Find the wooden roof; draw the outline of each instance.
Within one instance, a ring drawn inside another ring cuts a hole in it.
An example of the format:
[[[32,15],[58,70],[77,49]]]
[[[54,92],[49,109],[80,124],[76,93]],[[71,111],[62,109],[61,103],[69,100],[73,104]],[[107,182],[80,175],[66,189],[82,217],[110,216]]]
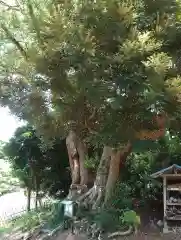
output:
[[[153,178],[165,177],[170,178],[179,178],[177,177],[181,178],[181,166],[176,164],[173,164],[173,165],[167,168],[161,169],[163,170],[158,171],[150,176]]]

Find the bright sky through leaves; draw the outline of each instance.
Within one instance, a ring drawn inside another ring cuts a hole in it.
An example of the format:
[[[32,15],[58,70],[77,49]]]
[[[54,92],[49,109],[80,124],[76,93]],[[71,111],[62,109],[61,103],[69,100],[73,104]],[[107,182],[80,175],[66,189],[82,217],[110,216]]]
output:
[[[12,136],[17,128],[22,125],[22,121],[21,123],[18,119],[11,115],[8,109],[9,108],[4,108],[0,107],[0,140],[4,141],[8,141]]]

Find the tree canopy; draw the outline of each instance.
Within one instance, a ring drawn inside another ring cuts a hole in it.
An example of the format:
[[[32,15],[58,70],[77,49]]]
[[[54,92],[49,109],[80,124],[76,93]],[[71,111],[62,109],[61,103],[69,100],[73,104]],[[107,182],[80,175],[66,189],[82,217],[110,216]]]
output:
[[[174,57],[178,51],[173,44],[175,38],[179,36],[179,21],[175,25],[175,17],[179,7],[175,1],[158,0],[156,4],[152,0],[132,1],[123,1],[103,0],[94,2],[90,1],[58,1],[54,2],[48,1],[28,1],[22,1],[19,6],[9,8],[1,12],[2,27],[1,42],[1,103],[10,107],[14,113],[23,118],[28,120],[47,136],[62,136],[70,129],[75,129],[84,140],[113,145],[122,143],[139,138],[145,138],[144,133],[138,134],[140,130],[157,130],[166,125],[162,121],[159,125],[155,118],[155,114],[160,113],[167,115],[168,119],[173,119],[180,114],[180,78],[178,74],[178,68]]]

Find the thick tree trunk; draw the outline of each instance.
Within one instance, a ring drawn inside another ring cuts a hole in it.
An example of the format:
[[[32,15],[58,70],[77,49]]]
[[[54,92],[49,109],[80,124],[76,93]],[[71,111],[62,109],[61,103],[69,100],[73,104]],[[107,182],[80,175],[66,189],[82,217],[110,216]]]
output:
[[[77,140],[76,135],[72,130],[67,137],[66,142],[67,148],[69,159],[70,168],[71,172],[72,180],[72,185],[74,184],[78,184],[80,180],[80,171],[79,158],[77,149],[76,144],[77,146]]]
[[[110,147],[106,146],[103,148],[103,152],[98,169],[94,185],[88,192],[79,198],[79,201],[84,203],[87,206],[91,205],[93,209],[94,208],[97,208],[103,201],[105,196],[105,192],[107,180],[109,169],[110,162],[112,153],[112,149]]]
[[[130,154],[132,148],[130,143],[129,143],[121,150],[115,150],[115,148],[112,152],[110,164],[109,173],[107,182],[106,187],[106,192],[105,201],[107,201],[111,195],[113,189],[120,176],[120,172],[123,165],[124,167],[124,164],[128,155]]]
[[[85,194],[79,198],[79,201],[85,205],[85,206],[95,208],[99,207],[103,202],[107,201],[118,179],[119,179],[121,164],[125,164],[124,163],[127,157],[131,151],[131,144],[127,144],[125,148],[121,150],[117,150],[110,148],[112,147],[105,146],[103,150],[103,152],[97,172],[96,179],[93,187]]]
[[[87,191],[87,186],[89,182],[89,175],[88,170],[84,167],[84,163],[85,157],[87,153],[87,150],[85,145],[76,134],[75,132],[71,131],[70,131],[68,136],[67,137],[66,142],[69,159],[70,166],[72,178],[72,182],[69,193],[68,198],[73,198],[78,196],[75,195],[79,195],[86,191]]]
[[[114,150],[112,152],[109,171],[106,187],[106,191],[105,200],[106,201],[108,200],[110,195],[111,195],[113,189],[119,177],[120,171],[121,154],[121,152],[119,149],[118,151]]]

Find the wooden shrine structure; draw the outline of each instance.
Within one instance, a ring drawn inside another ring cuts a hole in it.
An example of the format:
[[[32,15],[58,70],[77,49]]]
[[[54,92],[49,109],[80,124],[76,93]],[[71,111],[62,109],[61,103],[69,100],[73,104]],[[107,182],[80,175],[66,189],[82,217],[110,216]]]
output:
[[[173,227],[180,227],[181,229],[181,166],[175,164],[167,168],[161,170],[151,175],[152,178],[157,179],[163,179],[163,206],[164,214],[163,218],[164,224],[163,233],[168,233],[172,228]]]

